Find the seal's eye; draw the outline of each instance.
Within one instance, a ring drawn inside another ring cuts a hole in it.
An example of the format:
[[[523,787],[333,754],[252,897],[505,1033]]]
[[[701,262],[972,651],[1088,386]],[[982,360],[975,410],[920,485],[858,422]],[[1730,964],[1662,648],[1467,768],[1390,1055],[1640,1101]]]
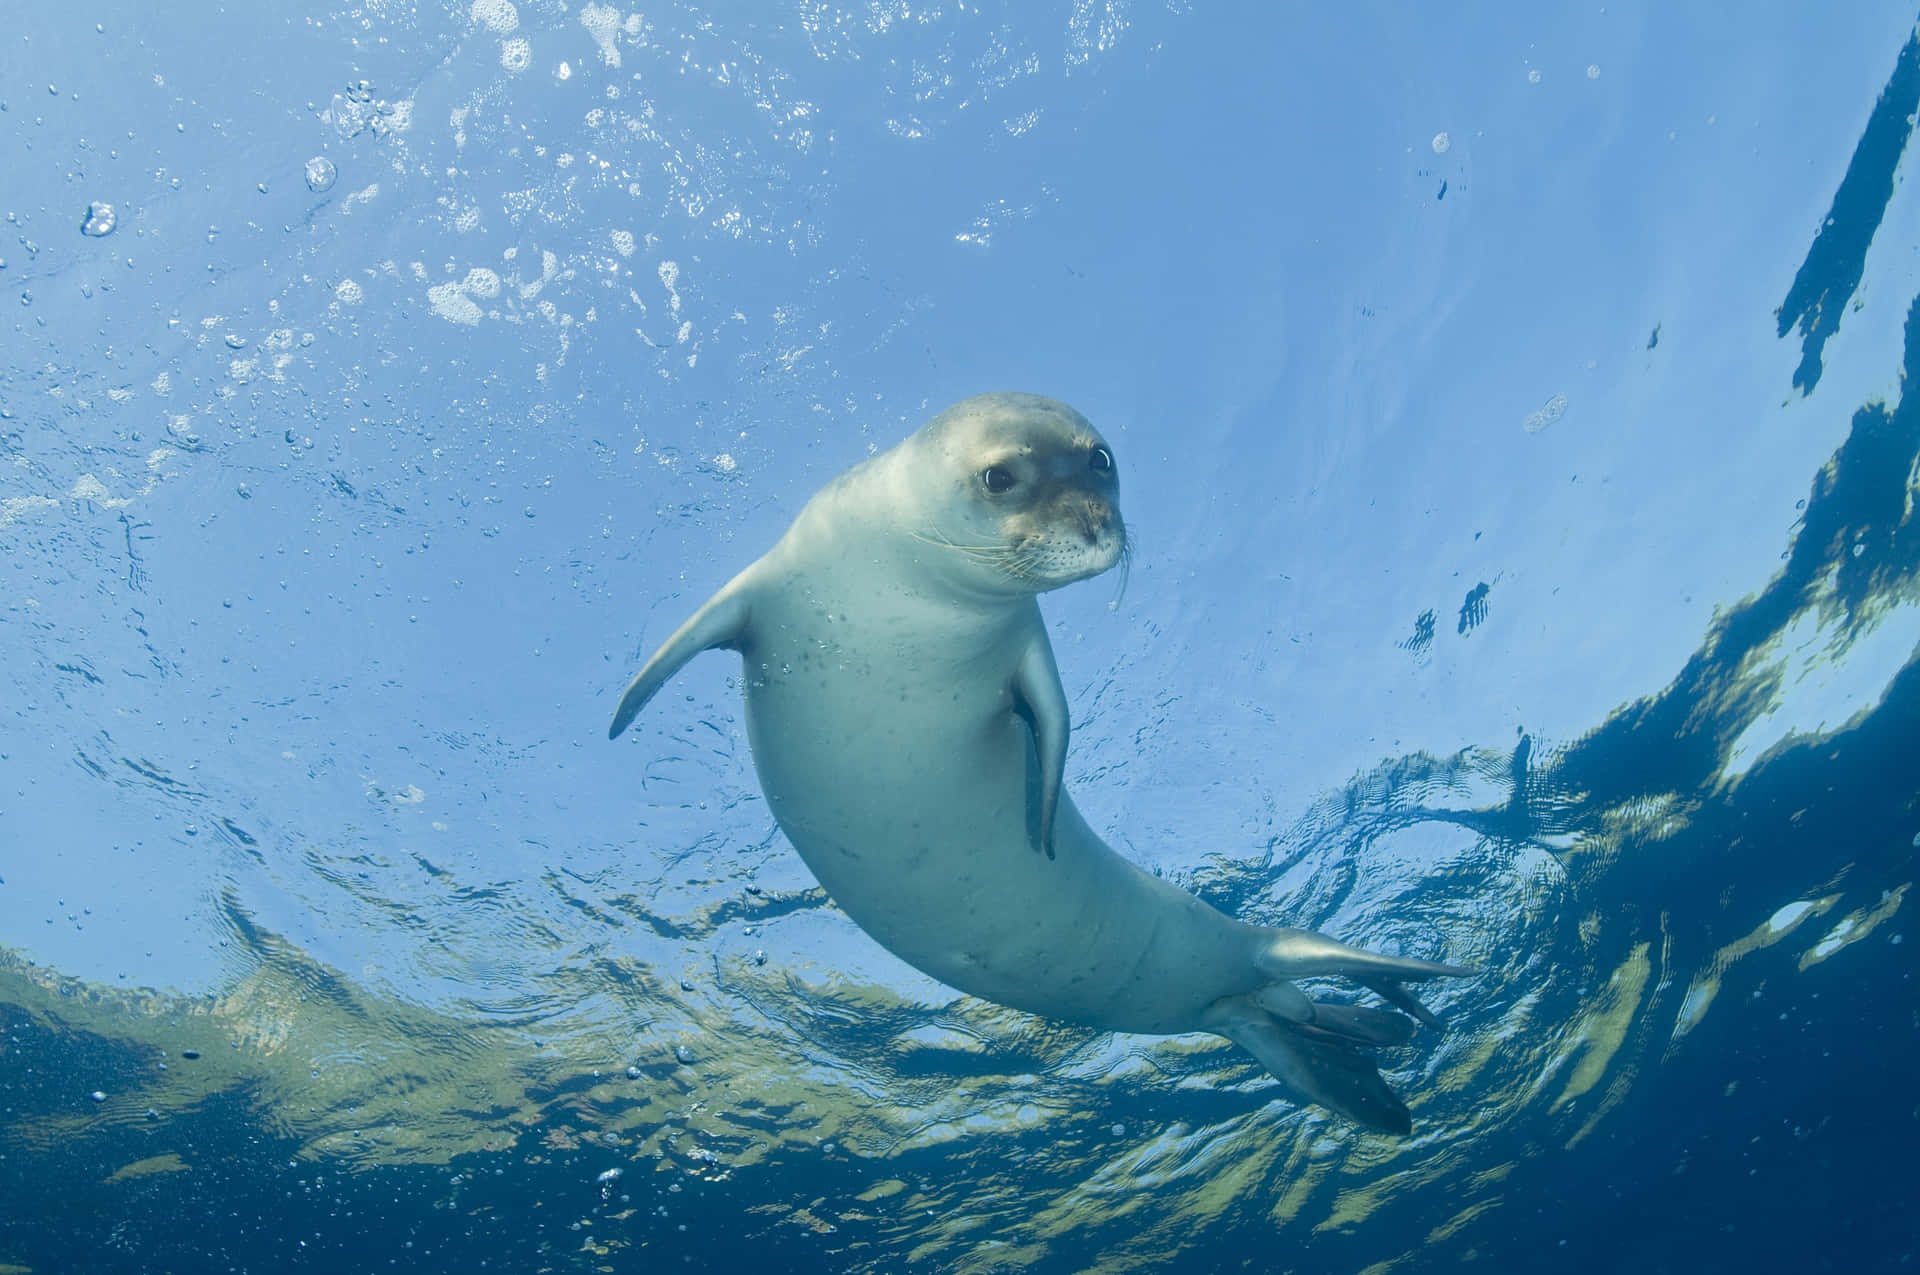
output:
[[[990,494],[1004,494],[1017,485],[1017,479],[1011,470],[1003,466],[995,465],[984,470],[981,475],[982,484]]]
[[[1110,452],[1104,446],[1097,446],[1091,452],[1089,466],[1093,472],[1105,474],[1113,472],[1114,467],[1114,461]]]

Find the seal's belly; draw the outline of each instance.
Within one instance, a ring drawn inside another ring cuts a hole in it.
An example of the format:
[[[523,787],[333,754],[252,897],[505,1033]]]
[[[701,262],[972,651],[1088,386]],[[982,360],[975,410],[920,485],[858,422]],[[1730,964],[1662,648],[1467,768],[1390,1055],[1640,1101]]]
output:
[[[1034,848],[1031,788],[1036,783],[1031,735],[1000,687],[949,671],[945,677],[879,676],[855,659],[831,668],[775,663],[748,677],[748,725],[756,768],[776,820],[838,905],[870,935],[915,967],[963,991],[1028,1011],[1120,1030],[1168,1032],[1194,1030],[1206,1005],[1259,983],[1247,955],[1247,927],[1137,868],[1106,846],[1064,798],[1057,822],[1053,860]]]

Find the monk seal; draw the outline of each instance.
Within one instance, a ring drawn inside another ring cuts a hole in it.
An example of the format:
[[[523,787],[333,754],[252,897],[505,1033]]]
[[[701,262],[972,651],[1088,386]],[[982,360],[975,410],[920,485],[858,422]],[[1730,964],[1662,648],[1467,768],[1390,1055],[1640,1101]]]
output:
[[[1031,1013],[1114,1031],[1159,1034],[1213,1032],[1241,1044],[1291,1092],[1372,1131],[1409,1133],[1411,1116],[1363,1050],[1407,1042],[1417,1021],[1438,1023],[1402,983],[1474,973],[1458,966],[1368,953],[1309,931],[1243,923],[1126,860],[1089,827],[1063,788],[1069,710],[1036,596],[1113,568],[1127,548],[1114,450],[1083,416],[1061,402],[1029,394],[997,393],[964,399],[898,445],[837,477],[811,498],[779,542],[712,596],[658,649],[624,691],[608,733],[617,738],[661,686],[697,652],[722,647],[743,656],[748,741],[764,794],[780,827],[837,904],[874,939],[919,970],[963,992]],[[1292,981],[1319,975],[1355,979],[1404,1012],[1313,1000]]]

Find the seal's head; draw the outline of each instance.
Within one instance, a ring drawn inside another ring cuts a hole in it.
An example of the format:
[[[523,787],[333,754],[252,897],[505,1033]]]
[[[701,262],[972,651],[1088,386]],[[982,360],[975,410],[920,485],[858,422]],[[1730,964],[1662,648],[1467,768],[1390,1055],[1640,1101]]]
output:
[[[1119,509],[1117,465],[1111,448],[1087,420],[1066,404],[1036,395],[1008,392],[974,396],[942,412],[914,438],[916,480],[927,485],[923,507],[939,511],[928,526],[915,529],[919,539],[954,551],[949,565],[986,591],[1035,593],[1050,590],[1104,572],[1121,560],[1128,541]]]

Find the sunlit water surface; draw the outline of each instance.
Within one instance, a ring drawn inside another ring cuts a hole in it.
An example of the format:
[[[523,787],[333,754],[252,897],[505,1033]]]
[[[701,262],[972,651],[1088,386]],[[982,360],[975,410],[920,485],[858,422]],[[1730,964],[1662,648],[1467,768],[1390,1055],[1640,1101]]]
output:
[[[1488,1260],[1502,1269],[1911,1269],[1919,1014],[1904,935],[1920,820],[1920,412],[1906,378],[1920,363],[1920,216],[1902,176],[1920,91],[1911,8],[1763,6],[1734,24],[1651,5],[1453,15],[1135,3],[608,7],[477,2],[287,10],[36,9],[8,24],[0,65],[5,357],[0,360],[0,1050],[0,1261],[8,1269],[621,1269],[653,1259],[718,1270],[1424,1270]],[[1114,438],[1138,553],[1132,570],[1046,599],[1074,716],[1074,798],[1118,848],[1238,914],[1482,968],[1435,995],[1448,1026],[1386,1059],[1417,1133],[1384,1140],[1295,1105],[1226,1041],[1102,1036],[960,997],[893,960],[836,911],[774,828],[752,777],[730,656],[699,660],[616,746],[603,722],[637,661],[832,476],[964,394],[1009,386],[1065,397]]]

